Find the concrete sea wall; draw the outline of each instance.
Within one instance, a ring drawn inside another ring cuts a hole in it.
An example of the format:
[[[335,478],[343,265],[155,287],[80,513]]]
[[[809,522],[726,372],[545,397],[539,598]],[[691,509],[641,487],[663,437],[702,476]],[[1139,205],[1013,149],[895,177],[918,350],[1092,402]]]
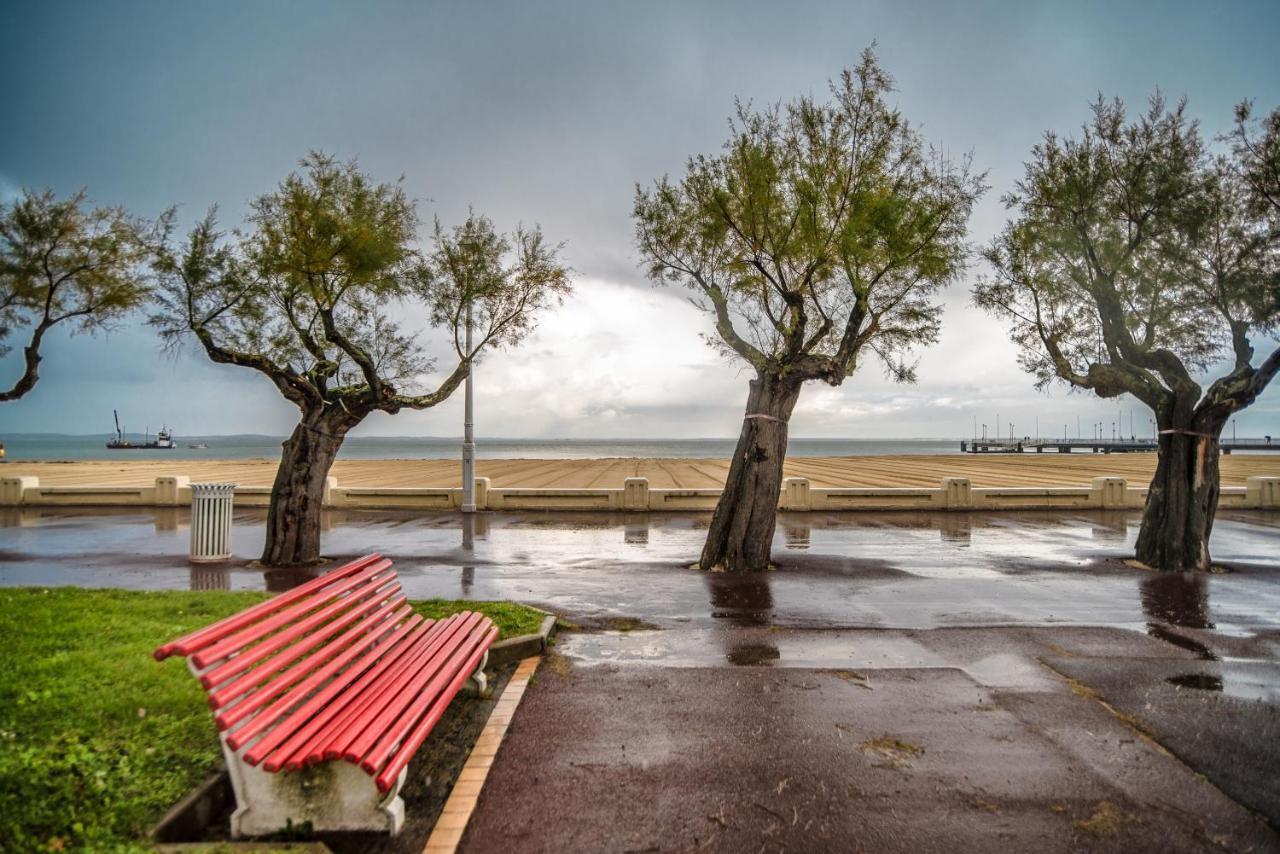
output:
[[[979,511],[1142,508],[1147,487],[1133,487],[1122,477],[1099,477],[1083,487],[973,487],[968,477],[942,478],[937,488],[815,488],[807,478],[786,478],[779,496],[779,509],[794,511],[973,510]],[[476,505],[480,510],[506,510],[671,512],[712,510],[721,494],[719,489],[651,489],[646,477],[626,478],[620,488],[492,488],[488,478],[476,478]],[[0,478],[0,506],[190,506],[191,482],[188,476],[171,475],[157,478],[152,486],[42,486],[36,476]],[[447,511],[461,508],[461,488],[404,488],[342,487],[336,478],[329,477],[324,496],[325,507],[348,509],[417,509],[425,511]],[[1280,509],[1280,477],[1248,477],[1245,487],[1221,487],[1220,507],[1236,509]],[[263,486],[237,487],[234,502],[239,506],[267,506],[272,489]]]

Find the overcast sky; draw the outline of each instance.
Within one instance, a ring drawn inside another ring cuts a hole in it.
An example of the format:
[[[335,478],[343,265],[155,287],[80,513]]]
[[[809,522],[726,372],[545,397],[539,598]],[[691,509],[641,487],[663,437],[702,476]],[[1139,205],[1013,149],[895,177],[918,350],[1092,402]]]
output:
[[[971,220],[972,240],[985,243],[1005,219],[999,197],[1021,173],[1023,159],[1045,129],[1073,132],[1088,116],[1088,104],[1099,91],[1138,104],[1157,87],[1174,97],[1185,95],[1210,135],[1230,125],[1233,104],[1248,96],[1268,111],[1280,102],[1280,3],[923,3],[572,3],[278,2],[4,3],[0,11],[0,195],[10,200],[20,187],[88,188],[92,196],[149,217],[176,203],[187,222],[217,202],[228,225],[241,219],[251,198],[272,188],[309,148],[354,157],[377,179],[403,179],[424,217],[456,223],[471,205],[505,229],[537,221],[575,269],[576,294],[520,351],[490,356],[477,371],[477,430],[482,437],[715,437],[737,435],[747,375],[719,359],[699,338],[712,328],[677,289],[654,289],[640,271],[629,213],[635,184],[680,171],[688,155],[719,149],[735,96],[761,103],[818,93],[873,40],[898,85],[898,104],[930,140],[955,153],[970,150],[994,187]],[[1017,434],[1060,434],[1062,425],[1133,418],[1140,435],[1149,417],[1134,401],[1107,402],[1059,388],[1041,395],[1017,366],[1003,326],[967,305],[975,270],[948,291],[942,339],[921,355],[916,386],[889,383],[871,362],[839,389],[813,384],[803,392],[791,429],[796,437],[960,437],[979,423],[1014,420]],[[214,366],[197,352],[167,358],[148,329],[128,323],[107,337],[51,337],[39,386],[23,400],[0,406],[0,431],[109,432],[113,407],[132,425],[170,423],[180,434],[287,433],[297,414],[265,379],[246,369]],[[371,417],[354,435],[459,435],[461,393],[432,411]],[[1280,434],[1279,384],[1238,419],[1240,435]],[[0,385],[19,373],[13,353],[0,363]]]

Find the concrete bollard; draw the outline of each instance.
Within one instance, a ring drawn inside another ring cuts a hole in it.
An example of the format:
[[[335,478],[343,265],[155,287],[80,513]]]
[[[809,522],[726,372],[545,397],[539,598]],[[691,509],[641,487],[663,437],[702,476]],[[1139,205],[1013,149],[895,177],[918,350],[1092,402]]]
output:
[[[1251,508],[1264,509],[1280,508],[1280,477],[1272,477],[1254,476],[1246,479],[1246,506]]]
[[[476,477],[474,480],[474,495],[476,510],[486,510],[488,505],[488,494],[491,482],[489,477]]]
[[[32,476],[21,476],[0,479],[0,506],[18,506],[24,503],[24,494],[26,490],[38,488],[39,484],[39,478]]]
[[[188,476],[159,476],[155,481],[155,504],[162,506],[175,506],[181,503],[181,491],[190,487],[190,482]]]
[[[1107,477],[1097,477],[1091,481],[1090,506],[1105,509],[1122,509],[1126,506],[1127,490],[1127,482],[1125,478]]]
[[[941,487],[943,498],[943,506],[947,509],[964,509],[972,507],[972,488],[970,478],[944,478],[941,483]]]
[[[649,509],[649,483],[647,478],[641,477],[634,477],[624,479],[623,492],[623,509],[630,511],[645,511]]]
[[[811,484],[807,478],[785,478],[783,483],[781,507],[785,510],[794,511],[811,511]]]
[[[189,560],[194,563],[204,563],[224,561],[230,558],[230,552],[234,483],[191,483],[192,494],[190,555]]]

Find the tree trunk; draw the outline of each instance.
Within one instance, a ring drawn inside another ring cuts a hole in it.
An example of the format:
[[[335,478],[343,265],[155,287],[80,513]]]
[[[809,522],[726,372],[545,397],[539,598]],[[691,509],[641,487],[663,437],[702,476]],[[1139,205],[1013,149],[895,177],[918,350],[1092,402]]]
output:
[[[348,430],[359,420],[342,411],[335,415],[332,409],[305,414],[283,446],[282,458],[273,487],[267,521],[266,540],[261,562],[272,567],[293,567],[309,565],[320,561],[321,516],[326,478]]]
[[[1136,558],[1147,566],[1162,570],[1207,570],[1210,566],[1209,541],[1219,497],[1219,437],[1225,421],[1198,418],[1162,418],[1159,422],[1158,465],[1149,490],[1136,548]]]
[[[756,571],[768,568],[787,445],[788,422],[802,386],[799,381],[786,381],[770,375],[762,375],[751,381],[746,413],[723,493],[716,507],[699,564],[702,569],[721,569],[733,571]]]

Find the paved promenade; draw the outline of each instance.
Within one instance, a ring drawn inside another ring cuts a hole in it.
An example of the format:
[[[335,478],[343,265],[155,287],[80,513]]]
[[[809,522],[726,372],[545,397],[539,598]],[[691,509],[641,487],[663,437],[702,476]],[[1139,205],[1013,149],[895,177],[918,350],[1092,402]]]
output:
[[[976,487],[1087,486],[1095,476],[1125,477],[1134,486],[1147,483],[1157,462],[1154,454],[1030,454],[1016,455],[908,455],[848,457],[793,457],[786,464],[786,477],[807,477],[814,487],[935,487],[943,477],[969,477]],[[613,459],[479,459],[478,476],[488,477],[495,488],[620,488],[626,477],[646,477],[654,489],[721,488],[728,469],[727,459]],[[231,481],[243,486],[270,486],[274,477],[278,461],[265,459],[230,461],[152,460],[117,460],[66,462],[11,461],[0,466],[0,477],[37,476],[42,484],[52,486],[150,486],[159,475],[183,474],[195,481]],[[331,471],[345,487],[456,487],[461,484],[458,460],[339,460]],[[1280,454],[1235,454],[1222,457],[1222,486],[1243,486],[1250,476],[1280,476]]]
[[[323,548],[335,563],[378,549],[394,559],[407,596],[526,601],[564,615],[566,627],[530,683],[497,751],[462,840],[460,852],[671,851],[868,852],[1280,851],[1280,511],[1225,511],[1213,529],[1213,554],[1229,571],[1210,574],[1144,572],[1127,565],[1140,518],[1138,512],[782,514],[773,550],[778,570],[754,575],[689,570],[706,534],[702,522],[683,515],[486,513],[473,518],[417,512],[328,512]],[[263,572],[249,562],[261,551],[264,511],[252,507],[235,513],[232,562],[213,566],[188,565],[184,509],[0,508],[0,585],[69,584],[150,589],[287,589],[315,573]]]

